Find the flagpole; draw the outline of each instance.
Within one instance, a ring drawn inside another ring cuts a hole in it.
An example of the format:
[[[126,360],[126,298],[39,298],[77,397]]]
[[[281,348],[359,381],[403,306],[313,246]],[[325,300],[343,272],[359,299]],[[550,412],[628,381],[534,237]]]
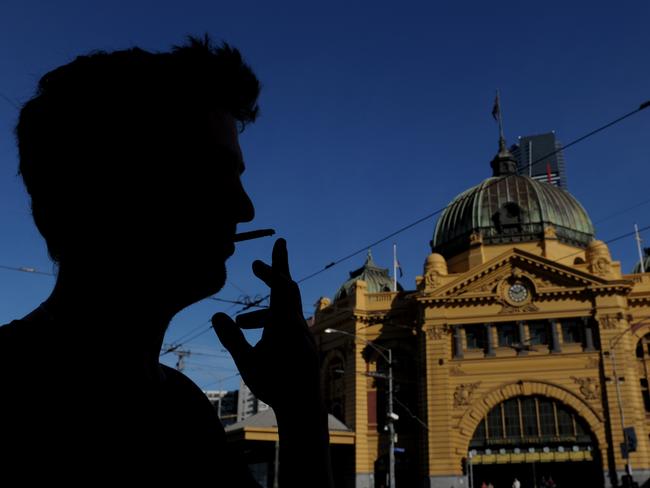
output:
[[[634,226],[635,232],[635,239],[637,243],[637,248],[639,256],[640,267],[641,273],[645,273],[645,269],[643,255],[641,245],[642,240],[639,234],[639,231],[638,226],[635,222]]]
[[[396,278],[397,272],[397,264],[396,249],[396,245],[394,242],[393,247],[393,292],[397,292],[397,276]]]
[[[499,125],[500,141],[502,140],[505,141],[503,129],[502,114],[500,104],[500,96],[498,88],[496,92],[496,96],[498,107],[498,121]]]

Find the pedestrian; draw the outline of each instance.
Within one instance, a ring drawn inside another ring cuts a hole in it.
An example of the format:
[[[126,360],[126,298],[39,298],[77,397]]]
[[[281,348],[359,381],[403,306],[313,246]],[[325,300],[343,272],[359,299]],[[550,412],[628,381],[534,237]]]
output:
[[[521,488],[521,484],[519,480],[515,477],[513,482],[512,484],[512,488]]]
[[[20,161],[19,170],[31,200],[32,215],[58,271],[53,293],[27,316],[0,327],[0,418],[3,443],[11,448],[4,454],[2,479],[36,480],[40,476],[74,485],[89,484],[87,471],[107,481],[143,480],[150,486],[163,479],[167,485],[174,469],[185,485],[209,475],[217,487],[257,487],[240,453],[226,442],[225,432],[208,398],[187,376],[158,362],[163,339],[170,320],[183,309],[218,292],[226,281],[226,261],[233,253],[237,223],[252,221],[255,209],[239,178],[245,168],[238,133],[258,115],[259,81],[236,49],[228,45],[214,46],[208,38],[194,38],[168,52],[155,53],[136,48],[112,52],[92,52],[42,76],[35,96],[22,107],[16,131]],[[255,260],[252,272],[270,288],[270,309],[233,321],[223,313],[212,316],[213,329],[233,357],[243,379],[257,397],[274,408],[279,428],[280,485],[331,488],[327,423],[319,385],[319,360],[315,342],[304,320],[299,289],[290,277],[286,241],[276,240],[270,265]],[[247,343],[238,325],[263,326],[262,338],[254,347]]]

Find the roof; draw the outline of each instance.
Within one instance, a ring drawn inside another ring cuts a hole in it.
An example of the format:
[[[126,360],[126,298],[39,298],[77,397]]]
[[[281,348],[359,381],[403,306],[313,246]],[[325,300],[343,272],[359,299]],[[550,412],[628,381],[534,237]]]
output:
[[[374,261],[370,249],[368,251],[365,263],[359,268],[349,273],[350,277],[346,282],[341,285],[334,297],[334,301],[349,296],[356,282],[363,279],[367,284],[367,291],[370,293],[385,292],[389,292],[393,290],[393,280],[389,275],[388,269],[379,267]],[[398,282],[396,287],[400,291],[404,289]]]
[[[242,421],[226,426],[224,431],[228,432],[246,428],[248,427],[257,428],[277,428],[277,421],[273,409],[270,408],[247,418]],[[345,431],[349,432],[352,430],[331,414],[328,414],[328,430],[333,431]]]
[[[472,234],[481,234],[483,244],[495,244],[539,240],[543,238],[545,230],[553,227],[558,240],[577,247],[585,248],[594,237],[594,228],[586,211],[570,193],[551,184],[537,181],[527,176],[497,173],[497,175],[486,179],[478,185],[458,195],[446,208],[437,223],[431,245],[432,251],[443,255],[447,259],[467,249]]]
[[[643,265],[643,271],[647,273],[650,272],[650,248],[644,248]],[[642,272],[641,265],[641,261],[638,261],[635,265],[632,271],[632,273],[640,273]]]

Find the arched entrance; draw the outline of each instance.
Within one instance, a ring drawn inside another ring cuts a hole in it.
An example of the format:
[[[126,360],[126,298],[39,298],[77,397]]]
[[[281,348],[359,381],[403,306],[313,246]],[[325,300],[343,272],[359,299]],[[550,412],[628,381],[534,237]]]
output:
[[[511,487],[515,477],[524,487],[543,488],[550,486],[603,486],[603,481],[597,440],[582,417],[571,408],[558,400],[541,395],[512,397],[494,406],[479,422],[470,441],[467,470],[474,487],[480,488],[483,482],[492,484],[496,487]]]

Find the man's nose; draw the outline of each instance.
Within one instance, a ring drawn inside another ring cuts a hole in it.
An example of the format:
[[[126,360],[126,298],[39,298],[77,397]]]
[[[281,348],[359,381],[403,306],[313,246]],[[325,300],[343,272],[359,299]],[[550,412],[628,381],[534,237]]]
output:
[[[249,222],[253,220],[255,213],[254,206],[250,198],[244,189],[242,187],[241,192],[239,206],[239,213],[237,217],[238,222]]]

